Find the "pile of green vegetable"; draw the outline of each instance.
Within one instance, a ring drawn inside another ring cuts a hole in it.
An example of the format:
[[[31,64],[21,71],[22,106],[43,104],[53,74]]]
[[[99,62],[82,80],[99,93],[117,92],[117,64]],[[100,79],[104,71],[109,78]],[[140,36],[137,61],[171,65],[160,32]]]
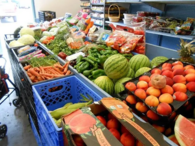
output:
[[[110,47],[108,47],[104,45],[97,45],[97,47],[93,47],[88,50],[87,53],[88,56],[87,57],[79,56],[76,61],[76,65],[74,67],[78,72],[83,74],[85,76],[91,80],[94,80],[100,76],[106,75],[103,69],[103,65],[107,58],[115,54],[119,54],[117,50],[114,50]],[[123,54],[123,56],[127,58],[128,60],[134,55],[130,54]]]
[[[39,58],[35,57],[29,60],[28,61],[29,64],[33,67],[48,66],[53,66],[56,62],[57,64],[57,62],[54,57],[53,55],[47,55],[49,56],[41,57]]]

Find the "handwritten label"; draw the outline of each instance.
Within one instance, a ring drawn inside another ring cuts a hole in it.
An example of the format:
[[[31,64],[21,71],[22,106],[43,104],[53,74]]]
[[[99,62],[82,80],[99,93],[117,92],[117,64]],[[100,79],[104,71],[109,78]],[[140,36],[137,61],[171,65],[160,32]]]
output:
[[[96,127],[96,126],[95,124],[93,128],[90,128],[93,134],[94,137],[95,135],[97,139],[99,144],[101,145],[99,146],[111,146],[105,137],[101,129]]]

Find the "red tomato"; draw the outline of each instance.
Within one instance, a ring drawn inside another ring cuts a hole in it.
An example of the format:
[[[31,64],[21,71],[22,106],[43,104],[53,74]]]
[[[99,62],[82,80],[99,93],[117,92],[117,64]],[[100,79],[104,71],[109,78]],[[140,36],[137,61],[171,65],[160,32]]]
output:
[[[33,45],[36,47],[40,46],[36,43]]]

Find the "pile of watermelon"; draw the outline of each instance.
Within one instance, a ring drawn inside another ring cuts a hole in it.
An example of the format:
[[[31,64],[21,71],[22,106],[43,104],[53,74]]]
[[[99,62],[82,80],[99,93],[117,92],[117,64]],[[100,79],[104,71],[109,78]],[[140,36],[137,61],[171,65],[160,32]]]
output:
[[[156,57],[150,62],[149,58],[146,56],[141,54],[135,55],[128,61],[125,57],[119,54],[116,54],[111,56],[105,61],[104,66],[104,70],[107,76],[101,76],[97,78],[94,82],[95,84],[111,95],[117,94],[125,90],[123,83],[129,80],[139,76],[150,70],[151,70],[151,65],[154,66],[156,66],[167,60],[168,60],[168,58],[161,56]]]

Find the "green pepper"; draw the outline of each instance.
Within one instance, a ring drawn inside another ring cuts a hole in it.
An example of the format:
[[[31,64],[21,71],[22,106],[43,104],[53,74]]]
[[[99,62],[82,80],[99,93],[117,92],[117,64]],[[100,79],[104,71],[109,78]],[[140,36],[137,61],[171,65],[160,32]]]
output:
[[[106,49],[107,47],[104,45],[98,45],[99,49],[100,48]]]
[[[113,49],[109,46],[110,47],[106,47],[106,50],[111,50]]]
[[[80,63],[83,57],[82,55],[79,55],[76,60],[76,61],[78,65],[79,61]]]
[[[94,69],[95,68],[93,68],[89,70],[85,70],[83,73],[83,75],[87,77],[91,74]]]
[[[76,68],[82,64],[84,62],[80,62],[73,67]]]
[[[94,61],[88,58],[85,58],[81,59],[93,65],[93,67],[95,63],[94,62]]]
[[[100,53],[104,55],[108,54],[112,54],[113,51],[111,50],[107,50],[103,51],[100,51]]]
[[[92,56],[91,57],[90,55],[86,57],[94,61],[95,62],[97,62],[97,59]]]
[[[117,54],[119,53],[117,52],[119,51],[115,50],[113,52],[112,50],[112,55]]]
[[[106,75],[104,70],[102,69],[98,69],[94,71],[92,71],[92,75],[94,79],[95,77],[95,79],[99,77],[100,76]]]
[[[82,63],[78,68],[78,72],[81,73],[85,70],[87,70],[89,67],[89,62],[85,61],[87,62]]]
[[[100,63],[103,64],[105,62],[108,57],[104,55],[100,56],[99,60],[100,58]]]

